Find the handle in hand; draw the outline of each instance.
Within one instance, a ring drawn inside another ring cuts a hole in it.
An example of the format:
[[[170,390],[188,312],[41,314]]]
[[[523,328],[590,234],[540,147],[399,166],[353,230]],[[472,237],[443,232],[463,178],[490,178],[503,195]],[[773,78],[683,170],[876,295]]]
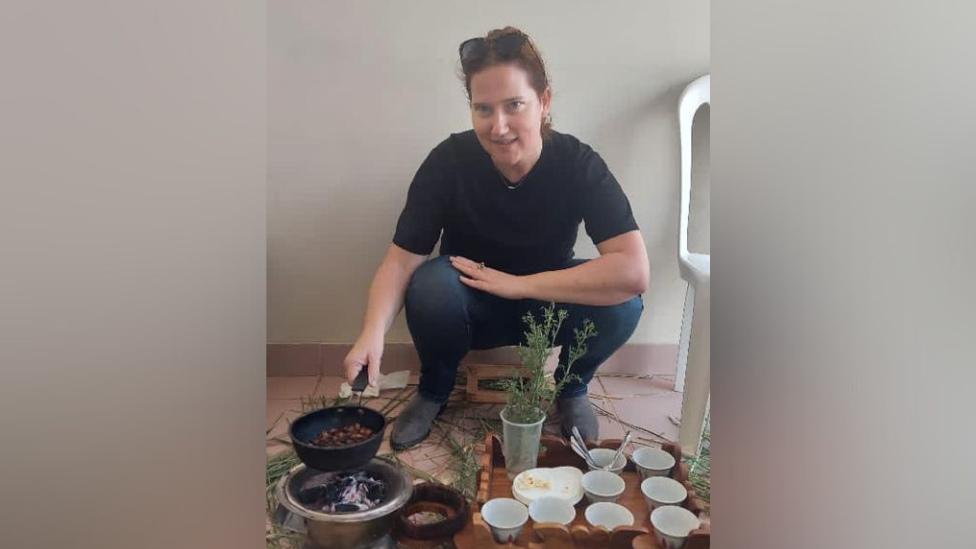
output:
[[[356,377],[351,386],[352,390],[355,392],[363,392],[368,384],[368,368],[365,366],[363,366]]]

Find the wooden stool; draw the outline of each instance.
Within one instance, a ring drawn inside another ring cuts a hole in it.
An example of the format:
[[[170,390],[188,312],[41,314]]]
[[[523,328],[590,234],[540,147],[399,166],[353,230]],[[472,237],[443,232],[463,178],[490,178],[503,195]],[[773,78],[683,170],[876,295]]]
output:
[[[468,402],[483,403],[496,403],[503,404],[507,403],[507,393],[503,391],[478,387],[480,381],[507,379],[517,376],[530,379],[530,373],[521,365],[470,364],[465,365],[467,377],[466,394]]]

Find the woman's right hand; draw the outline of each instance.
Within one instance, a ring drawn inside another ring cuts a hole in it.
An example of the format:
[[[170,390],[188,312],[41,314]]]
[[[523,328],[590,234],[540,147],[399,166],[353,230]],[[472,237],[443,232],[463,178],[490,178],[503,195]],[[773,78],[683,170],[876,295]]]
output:
[[[378,335],[363,333],[356,342],[343,361],[347,380],[351,385],[363,367],[368,367],[369,386],[377,386],[380,373],[380,368],[384,345],[384,339],[382,334]]]

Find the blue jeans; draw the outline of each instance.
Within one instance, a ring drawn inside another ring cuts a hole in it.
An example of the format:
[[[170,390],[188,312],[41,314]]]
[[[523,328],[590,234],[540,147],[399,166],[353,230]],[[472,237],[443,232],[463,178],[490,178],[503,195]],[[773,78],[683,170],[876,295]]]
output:
[[[450,263],[448,257],[442,256],[426,262],[416,270],[408,286],[405,297],[406,319],[421,362],[421,374],[418,392],[426,399],[439,403],[447,401],[454,387],[459,364],[469,350],[482,350],[524,343],[525,324],[522,319],[526,312],[531,312],[537,319],[541,319],[540,310],[549,303],[530,299],[512,300],[499,297],[467,286],[459,280],[460,273]],[[555,343],[562,346],[558,364],[566,364],[570,345],[575,342],[573,329],[581,326],[584,319],[588,318],[594,322],[598,334],[587,341],[588,353],[574,363],[572,370],[582,380],[566,383],[559,397],[572,397],[584,394],[598,367],[630,338],[643,311],[643,300],[638,296],[626,302],[612,306],[597,306],[563,303],[557,303],[555,308],[567,310],[568,314]],[[580,264],[587,260],[573,260],[564,269]]]

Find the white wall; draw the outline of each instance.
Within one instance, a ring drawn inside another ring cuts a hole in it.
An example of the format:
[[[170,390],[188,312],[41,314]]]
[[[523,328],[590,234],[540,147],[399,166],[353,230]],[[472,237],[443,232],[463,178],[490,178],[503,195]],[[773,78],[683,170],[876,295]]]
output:
[[[556,130],[572,133],[601,153],[628,195],[647,244],[652,267],[652,287],[645,297],[646,313],[631,341],[637,343],[677,343],[685,287],[677,271],[678,150],[677,99],[685,84],[710,71],[708,0],[489,2],[480,3],[439,0],[419,2],[269,1],[268,5],[268,342],[351,342],[358,335],[369,282],[390,241],[412,176],[428,152],[449,134],[471,128],[462,82],[458,81],[457,47],[462,40],[511,23],[531,35],[547,62],[554,90],[552,114]],[[401,314],[386,340],[407,343],[410,338]],[[593,257],[597,252],[582,230],[576,256]]]

